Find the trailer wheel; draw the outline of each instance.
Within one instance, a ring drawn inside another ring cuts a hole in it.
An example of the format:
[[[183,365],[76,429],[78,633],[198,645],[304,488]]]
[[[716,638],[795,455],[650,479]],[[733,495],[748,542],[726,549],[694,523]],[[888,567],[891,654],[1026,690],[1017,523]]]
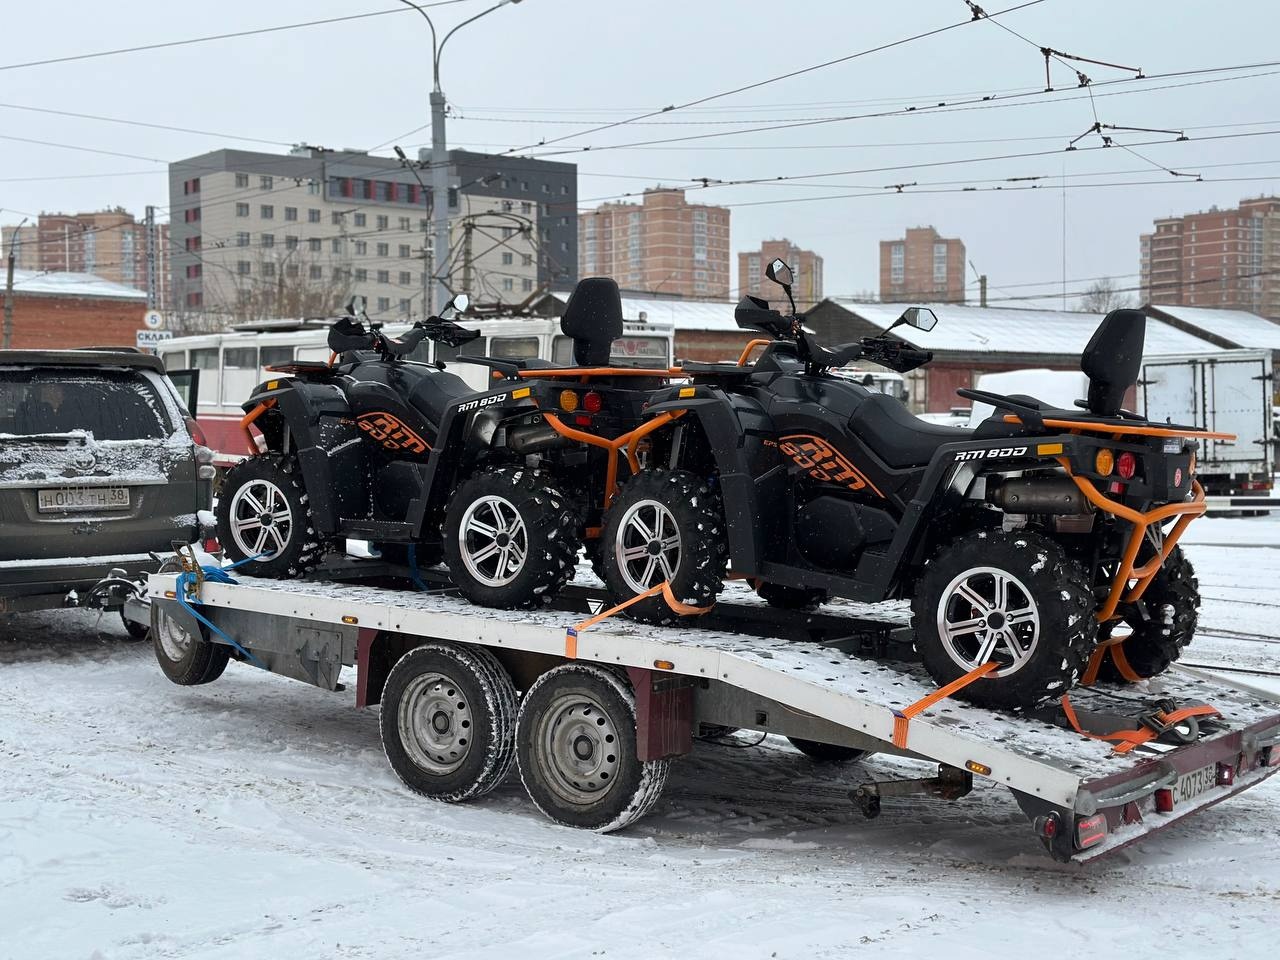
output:
[[[987,662],[996,661],[999,669],[957,692],[956,696],[986,706],[1009,708],[1028,707],[1050,697],[1060,697],[1076,684],[1096,643],[1095,602],[1086,568],[1054,541],[1034,532],[983,530],[964,535],[942,548],[926,566],[916,586],[912,607],[916,647],[924,667],[941,687]]]
[[[543,673],[525,694],[518,714],[516,732],[518,765],[522,782],[536,807],[551,820],[564,825],[606,833],[622,829],[645,815],[658,800],[668,775],[670,760],[641,761],[637,758],[635,701],[631,688],[621,677],[605,668],[589,664],[569,663]]]
[[[240,561],[260,555],[267,558],[248,562],[242,569],[247,575],[281,579],[299,578],[316,566],[325,548],[316,533],[307,494],[296,462],[292,456],[269,454],[247,458],[228,471],[217,509],[217,539],[232,560]]]
[[[607,512],[601,540],[601,551],[606,585],[615,603],[620,603],[666,580],[677,600],[699,607],[712,604],[723,587],[727,553],[724,516],[720,498],[706,482],[687,470],[641,472],[628,481]],[[629,617],[646,623],[669,624],[680,619],[660,594],[631,604],[625,611]]]
[[[1161,674],[1178,658],[1194,636],[1197,625],[1200,596],[1194,569],[1179,547],[1175,547],[1144,593],[1141,601],[1146,613],[1135,605],[1121,606],[1121,620],[1100,625],[1100,636],[1107,639],[1117,626],[1130,629],[1130,635],[1119,644],[1125,659],[1134,672],[1144,679]],[[1118,683],[1129,682],[1108,654],[1103,660],[1097,677],[1101,680]]]
[[[514,757],[515,691],[511,677],[487,649],[443,643],[432,643],[412,649],[397,661],[388,675],[381,702],[380,727],[384,751],[393,770],[408,787],[425,796],[449,803],[479,798],[499,785],[509,772]]]
[[[568,497],[561,492],[551,473],[521,467],[504,467],[482,472],[463,481],[453,493],[445,510],[444,551],[451,578],[468,600],[474,604],[501,609],[531,608],[550,602],[574,575],[582,540],[579,519]]]
[[[125,614],[124,609],[121,607],[120,615],[123,626],[130,638],[134,640],[143,640],[147,638],[149,634],[149,627],[145,624],[139,623],[129,619]]]
[[[199,635],[193,636],[175,619],[171,617],[156,603],[151,604],[151,634],[156,658],[165,676],[174,683],[183,686],[207,684],[219,678],[227,666],[231,652],[230,646],[208,640],[202,627]],[[162,567],[160,572],[171,572]]]
[[[870,751],[839,745],[831,744],[794,737],[788,737],[789,742],[799,751],[817,763],[828,764],[840,764],[857,761],[867,756]]]

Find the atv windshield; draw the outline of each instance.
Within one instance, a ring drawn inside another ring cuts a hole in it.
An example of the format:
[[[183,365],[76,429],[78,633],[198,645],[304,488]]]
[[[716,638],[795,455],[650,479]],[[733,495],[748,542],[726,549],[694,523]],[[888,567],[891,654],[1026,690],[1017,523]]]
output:
[[[161,400],[152,383],[136,371],[101,370],[12,369],[0,371],[0,435],[33,436],[86,431],[99,440],[163,439],[171,433]]]

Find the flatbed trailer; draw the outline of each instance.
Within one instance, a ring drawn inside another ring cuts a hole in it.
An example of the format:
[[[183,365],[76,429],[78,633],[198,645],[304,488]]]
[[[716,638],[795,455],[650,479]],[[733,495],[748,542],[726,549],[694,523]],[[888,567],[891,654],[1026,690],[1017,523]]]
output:
[[[544,611],[495,611],[470,606],[437,580],[417,592],[369,582],[273,581],[231,575],[236,582],[197,581],[170,568],[149,578],[153,631],[158,657],[203,649],[336,691],[342,667],[356,667],[356,707],[381,703],[383,745],[392,766],[408,786],[432,798],[456,801],[482,795],[503,779],[517,756],[521,779],[537,807],[559,822],[606,832],[642,817],[659,797],[670,761],[690,751],[696,734],[710,725],[785,735],[813,757],[855,759],[860,751],[895,754],[938,764],[937,777],[862,785],[850,796],[868,817],[880,813],[880,798],[920,792],[955,800],[970,791],[975,776],[1009,787],[1045,848],[1056,860],[1087,860],[1111,852],[1249,788],[1280,770],[1280,698],[1182,667],[1139,685],[1081,687],[1070,693],[1069,721],[1057,706],[1025,714],[1001,713],[942,696],[920,666],[899,655],[910,634],[902,611],[873,615],[858,605],[836,603],[815,614],[774,611],[740,588],[693,626],[654,628],[616,616],[582,627],[603,605],[603,592],[576,585]],[[208,682],[222,671],[198,664],[176,682]]]

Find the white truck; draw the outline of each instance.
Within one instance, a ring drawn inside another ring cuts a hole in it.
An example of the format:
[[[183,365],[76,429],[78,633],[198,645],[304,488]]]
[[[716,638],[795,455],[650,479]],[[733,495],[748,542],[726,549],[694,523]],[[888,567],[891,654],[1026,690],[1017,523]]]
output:
[[[1202,424],[1209,430],[1236,434],[1236,441],[1202,440],[1196,474],[1207,494],[1221,496],[1266,492],[1272,490],[1273,378],[1271,351],[1256,349],[1234,349],[1211,354],[1160,355],[1145,358],[1138,383],[1138,410],[1152,420]]]

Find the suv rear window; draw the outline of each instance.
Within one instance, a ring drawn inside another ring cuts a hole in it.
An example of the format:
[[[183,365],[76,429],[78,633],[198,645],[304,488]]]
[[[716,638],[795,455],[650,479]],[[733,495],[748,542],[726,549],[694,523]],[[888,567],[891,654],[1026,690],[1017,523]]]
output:
[[[152,383],[139,373],[129,371],[56,369],[0,370],[0,434],[25,436],[82,430],[92,433],[96,440],[162,439],[169,435],[170,429],[161,399]]]

